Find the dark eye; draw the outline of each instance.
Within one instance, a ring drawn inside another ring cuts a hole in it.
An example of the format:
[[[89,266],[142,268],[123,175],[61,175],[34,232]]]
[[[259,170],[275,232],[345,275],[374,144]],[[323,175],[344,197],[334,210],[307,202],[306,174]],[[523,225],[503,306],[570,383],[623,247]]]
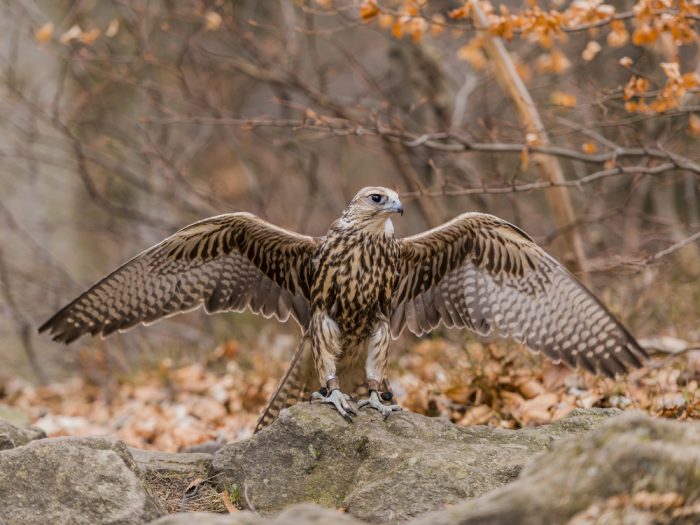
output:
[[[382,200],[382,196],[378,194],[372,194],[370,197],[373,202],[376,203],[380,203]]]

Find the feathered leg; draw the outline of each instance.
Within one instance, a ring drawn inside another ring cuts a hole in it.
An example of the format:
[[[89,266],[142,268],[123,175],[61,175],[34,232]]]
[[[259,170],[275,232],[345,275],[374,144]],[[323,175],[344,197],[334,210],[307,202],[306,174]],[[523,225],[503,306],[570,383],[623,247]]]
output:
[[[388,361],[388,352],[390,341],[390,330],[388,321],[385,318],[378,323],[368,341],[368,348],[365,369],[367,382],[369,393],[369,398],[358,402],[358,407],[361,408],[368,406],[377,410],[383,415],[385,419],[389,417],[393,411],[400,411],[401,407],[395,404],[389,405],[383,404],[382,399],[386,393],[379,393],[380,385],[383,383]],[[386,396],[389,402],[393,396]]]
[[[350,397],[340,391],[336,374],[336,361],[340,356],[342,352],[339,327],[326,313],[319,312],[314,314],[311,320],[309,331],[312,341],[312,352],[320,384],[325,385],[320,392],[315,392],[311,395],[312,400],[330,404],[346,419],[350,421],[356,413],[354,408],[349,404]]]

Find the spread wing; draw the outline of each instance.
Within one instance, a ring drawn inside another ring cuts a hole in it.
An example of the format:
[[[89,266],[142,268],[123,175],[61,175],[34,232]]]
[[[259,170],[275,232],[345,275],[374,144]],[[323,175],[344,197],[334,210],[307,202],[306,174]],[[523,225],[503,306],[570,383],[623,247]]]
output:
[[[395,293],[391,323],[392,333],[397,337],[404,326],[417,335],[430,331],[442,323],[449,327],[466,327],[480,334],[510,337],[536,351],[543,352],[555,361],[564,361],[571,366],[580,366],[592,372],[600,371],[610,376],[625,372],[630,366],[637,367],[647,355],[635,340],[598,299],[594,296],[563,267],[516,227],[494,216],[468,212],[430,231],[400,240],[401,266]]]
[[[190,225],[138,255],[105,277],[57,313],[39,328],[40,332],[48,330],[56,341],[70,343],[84,334],[107,336],[117,330],[124,330],[141,323],[150,323],[174,314],[195,309],[203,305],[208,313],[223,311],[242,311],[247,307],[268,317],[273,315],[284,322],[291,314],[303,327],[309,322],[309,272],[316,243],[314,239],[279,228],[251,214],[233,213],[210,218]]]

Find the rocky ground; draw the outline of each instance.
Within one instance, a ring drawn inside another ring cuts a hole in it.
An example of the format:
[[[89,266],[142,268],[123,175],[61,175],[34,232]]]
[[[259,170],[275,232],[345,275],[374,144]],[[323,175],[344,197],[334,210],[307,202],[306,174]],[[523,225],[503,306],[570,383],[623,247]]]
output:
[[[443,418],[431,418],[408,412],[397,413],[385,422],[373,412],[362,412],[354,424],[347,423],[325,406],[303,404],[286,411],[276,423],[254,437],[223,446],[213,453],[167,453],[130,449],[117,440],[80,437],[46,438],[40,430],[19,428],[0,420],[0,523],[10,525],[49,524],[140,524],[167,525],[318,524],[405,523],[416,524],[637,524],[696,523],[700,521],[700,423],[667,421],[611,409],[578,410],[560,421],[535,428],[508,430],[483,426],[459,427]]]

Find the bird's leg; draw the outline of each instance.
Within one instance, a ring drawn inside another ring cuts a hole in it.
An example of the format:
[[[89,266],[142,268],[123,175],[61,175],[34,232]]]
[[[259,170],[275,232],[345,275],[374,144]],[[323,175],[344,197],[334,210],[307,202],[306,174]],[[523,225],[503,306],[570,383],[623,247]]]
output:
[[[311,396],[312,401],[316,401],[333,405],[343,418],[349,421],[352,421],[352,416],[356,415],[355,409],[349,404],[350,398],[348,395],[342,393],[338,387],[337,378],[333,377],[327,381],[327,386],[323,388],[318,392],[313,392]]]
[[[398,405],[394,404],[386,405],[381,400],[387,398],[386,401],[390,401],[393,397],[390,392],[379,393],[379,382],[376,380],[368,380],[369,398],[358,402],[358,408],[370,407],[375,409],[381,413],[386,420],[394,411],[400,411],[403,409]]]
[[[314,360],[320,383],[326,386],[318,392],[314,392],[311,396],[311,400],[330,404],[347,420],[352,421],[352,417],[356,412],[349,402],[351,398],[340,391],[336,374],[336,359],[341,355],[342,349],[339,329],[336,323],[325,313],[319,312],[312,317],[309,329],[312,339],[312,347]]]
[[[384,419],[388,418],[392,412],[402,410],[400,406],[394,404],[386,405],[381,401],[384,397],[389,402],[393,396],[388,395],[388,392],[380,393],[380,387],[381,381],[384,376],[387,366],[390,337],[389,325],[387,320],[383,319],[377,325],[368,342],[368,347],[367,358],[365,368],[369,393],[369,398],[358,402],[358,408],[370,407],[379,411],[384,417]]]

